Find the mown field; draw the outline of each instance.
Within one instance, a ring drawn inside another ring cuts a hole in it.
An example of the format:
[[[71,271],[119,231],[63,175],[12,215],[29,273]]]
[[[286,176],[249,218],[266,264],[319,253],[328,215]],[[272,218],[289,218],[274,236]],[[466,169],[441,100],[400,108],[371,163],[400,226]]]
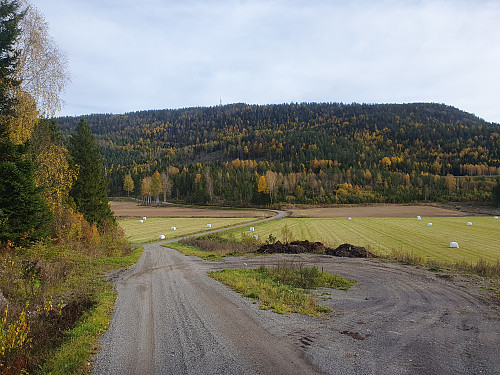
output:
[[[118,222],[125,232],[127,240],[133,244],[153,242],[158,241],[160,235],[165,235],[166,240],[181,237],[187,235],[245,223],[257,220],[262,218],[247,218],[148,218],[141,224],[138,218],[130,218],[119,220]],[[212,228],[207,228],[207,224],[211,224]],[[173,226],[177,227],[175,231],[171,230]]]
[[[403,251],[432,260],[445,262],[466,261],[476,261],[482,258],[488,262],[496,262],[500,257],[500,220],[496,220],[492,217],[445,217],[423,218],[421,222],[414,218],[354,218],[350,221],[345,218],[290,218],[253,225],[256,232],[250,232],[249,227],[225,232],[222,236],[228,237],[241,238],[242,233],[248,236],[258,235],[260,241],[265,241],[271,234],[279,240],[283,240],[282,236],[283,228],[287,226],[293,240],[299,240],[320,241],[331,247],[346,243],[365,247],[376,253],[383,254],[389,254],[392,250]],[[449,247],[451,240],[459,243],[460,249],[453,249]],[[472,222],[473,226],[468,226],[466,222]],[[426,226],[430,221],[434,225]]]

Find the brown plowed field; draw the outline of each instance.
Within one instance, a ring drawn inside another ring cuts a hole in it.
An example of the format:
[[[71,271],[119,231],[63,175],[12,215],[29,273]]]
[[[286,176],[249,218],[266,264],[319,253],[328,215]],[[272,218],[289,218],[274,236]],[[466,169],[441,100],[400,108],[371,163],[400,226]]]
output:
[[[400,217],[400,218],[421,216],[424,217],[438,217],[465,216],[464,212],[427,205],[381,205],[353,206],[348,205],[344,206],[319,208],[297,208],[285,209],[288,217],[374,217]]]
[[[438,207],[431,205],[368,205],[364,206],[350,205],[331,207],[297,208],[284,208],[288,217],[346,217],[350,216],[355,217],[415,217],[419,215],[425,217],[471,216],[471,213]],[[274,215],[272,211],[258,210],[229,210],[212,208],[171,206],[158,207],[148,206],[142,206],[132,202],[117,202],[113,201],[109,203],[116,217],[185,217],[189,218],[202,217],[227,218],[262,217],[269,217]]]
[[[158,207],[150,206],[143,206],[139,205],[134,202],[119,202],[111,201],[110,204],[111,209],[116,217],[140,217],[144,216],[149,217],[162,217],[197,218],[205,217],[210,218],[241,218],[270,217],[275,215],[274,212],[262,210],[231,210],[208,208],[185,207],[173,206]]]

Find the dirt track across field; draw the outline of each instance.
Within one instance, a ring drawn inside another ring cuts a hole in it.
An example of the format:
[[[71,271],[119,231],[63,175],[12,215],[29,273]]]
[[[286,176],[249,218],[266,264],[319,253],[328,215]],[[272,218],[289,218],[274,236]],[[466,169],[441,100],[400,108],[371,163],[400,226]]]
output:
[[[183,218],[239,218],[270,217],[274,215],[274,212],[263,210],[237,210],[225,209],[190,207],[186,207],[169,205],[164,207],[145,206],[139,205],[134,202],[121,202],[111,201],[110,204],[111,209],[114,213],[115,217],[140,217],[144,216],[149,217],[167,217],[172,218],[176,217]]]

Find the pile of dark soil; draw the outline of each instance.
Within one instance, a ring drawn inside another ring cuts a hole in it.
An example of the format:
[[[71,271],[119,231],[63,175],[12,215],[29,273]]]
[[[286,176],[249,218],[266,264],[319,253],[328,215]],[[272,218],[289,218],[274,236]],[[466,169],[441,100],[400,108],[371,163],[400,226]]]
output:
[[[325,247],[321,242],[311,242],[307,241],[295,241],[284,244],[279,241],[272,244],[266,244],[261,246],[256,252],[260,254],[271,254],[280,253],[295,254],[306,253],[323,254],[341,257],[364,258],[371,258],[376,256],[368,251],[363,247],[359,247],[349,244],[343,244],[335,249]]]
[[[257,253],[264,254],[281,253],[296,254],[305,253],[324,254],[326,251],[326,247],[320,242],[310,242],[306,240],[304,241],[295,241],[288,243],[284,244],[278,241],[273,244],[266,244],[261,246],[257,251]]]
[[[340,257],[363,258],[373,258],[377,256],[368,251],[363,247],[359,247],[349,244],[345,243],[334,249],[329,248],[326,250],[326,254]]]

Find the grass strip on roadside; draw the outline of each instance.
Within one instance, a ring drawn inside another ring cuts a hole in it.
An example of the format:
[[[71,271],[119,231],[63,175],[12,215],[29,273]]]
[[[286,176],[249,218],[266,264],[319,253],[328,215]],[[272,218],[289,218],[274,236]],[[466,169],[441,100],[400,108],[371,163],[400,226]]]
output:
[[[136,263],[141,256],[143,248],[139,246],[133,253],[125,257],[97,258],[85,267],[86,272],[82,272],[82,278],[87,280],[81,280],[91,286],[95,305],[81,317],[77,325],[66,334],[65,342],[52,353],[51,357],[37,373],[42,374],[85,374],[89,373],[91,359],[98,348],[99,336],[107,330],[111,317],[116,297],[116,293],[111,282],[105,279],[104,273],[114,269],[127,268]]]
[[[184,239],[180,241],[162,245],[162,246],[171,248],[176,250],[187,256],[196,256],[202,259],[212,261],[216,261],[228,256],[241,256],[239,255],[253,256],[258,247],[255,243],[230,243],[228,242],[222,243],[212,240],[214,235],[208,237],[204,236],[199,238],[192,238]]]
[[[330,308],[318,304],[316,300],[307,290],[321,287],[325,287],[346,290],[355,283],[355,281],[321,271],[316,267],[292,267],[285,265],[273,268],[262,267],[255,269],[226,269],[209,273],[211,277],[229,286],[234,290],[244,296],[258,301],[262,309],[269,309],[277,313],[298,313],[310,316],[318,316],[330,312]]]
[[[202,259],[214,261],[219,260],[227,256],[227,254],[208,252],[200,249],[199,247],[183,244],[179,242],[174,242],[162,245],[162,246],[174,249],[187,256],[196,256]]]

